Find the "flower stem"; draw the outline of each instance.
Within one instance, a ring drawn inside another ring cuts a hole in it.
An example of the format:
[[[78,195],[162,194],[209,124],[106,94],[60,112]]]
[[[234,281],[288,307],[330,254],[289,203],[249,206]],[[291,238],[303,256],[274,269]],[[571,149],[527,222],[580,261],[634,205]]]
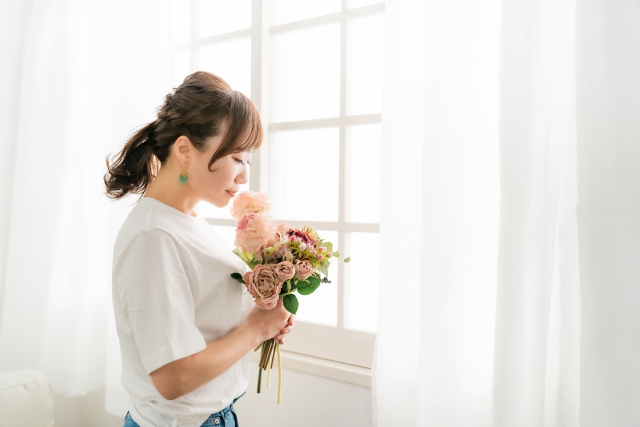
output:
[[[267,380],[266,387],[269,388],[270,386],[270,379],[271,369],[268,368],[267,371]]]
[[[270,364],[270,369],[273,369],[274,360],[276,352],[272,352],[272,354]]]
[[[280,344],[276,343],[276,350],[278,361],[278,389],[277,400],[277,404],[281,404],[281,394],[282,374],[281,357],[279,345]]]

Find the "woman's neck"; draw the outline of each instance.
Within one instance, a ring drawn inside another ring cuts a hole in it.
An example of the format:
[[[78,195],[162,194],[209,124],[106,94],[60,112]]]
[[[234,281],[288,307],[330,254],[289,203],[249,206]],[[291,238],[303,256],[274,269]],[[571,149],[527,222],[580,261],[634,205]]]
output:
[[[171,180],[171,171],[161,168],[154,180],[149,185],[143,197],[151,197],[184,213],[192,216],[196,216],[194,208],[200,200],[190,194],[188,186],[180,183],[178,179],[179,171]]]

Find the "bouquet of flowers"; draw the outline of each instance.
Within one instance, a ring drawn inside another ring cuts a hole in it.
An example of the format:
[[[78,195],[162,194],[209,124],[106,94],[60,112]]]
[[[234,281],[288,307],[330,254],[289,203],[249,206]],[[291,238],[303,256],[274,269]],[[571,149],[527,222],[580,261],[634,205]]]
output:
[[[231,277],[246,285],[247,290],[254,298],[256,304],[264,309],[274,309],[279,299],[283,299],[283,305],[291,314],[296,314],[299,304],[295,292],[304,295],[310,295],[323,283],[331,283],[328,279],[328,270],[331,260],[340,257],[339,251],[333,249],[332,243],[322,239],[312,227],[295,228],[285,223],[277,225],[269,215],[270,207],[266,194],[258,192],[244,191],[234,197],[231,213],[237,223],[234,253],[252,269],[244,274],[232,273]],[[267,386],[269,386],[270,374],[276,355],[278,359],[278,404],[280,403],[282,374],[279,344],[275,339],[270,339],[257,346],[254,352],[261,348],[257,392],[260,394],[262,371],[268,369]],[[349,258],[345,258],[343,262],[349,262]]]

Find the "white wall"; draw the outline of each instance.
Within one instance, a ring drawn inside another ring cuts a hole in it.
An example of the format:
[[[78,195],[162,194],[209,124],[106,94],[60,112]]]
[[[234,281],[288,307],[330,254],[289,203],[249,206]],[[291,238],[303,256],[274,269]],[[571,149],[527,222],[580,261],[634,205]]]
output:
[[[281,405],[277,405],[277,369],[272,372],[270,389],[266,389],[266,380],[263,375],[262,389],[260,394],[256,393],[258,370],[251,371],[251,382],[247,392],[235,405],[241,427],[324,427],[329,425],[333,427],[372,427],[372,397],[370,388],[347,383],[292,370],[283,369],[282,400]]]
[[[330,425],[334,427],[372,427],[372,412],[371,389],[347,383],[292,370],[283,369],[283,379],[282,402],[279,406],[276,402],[277,382],[277,370],[272,371],[271,387],[266,390],[266,376],[263,380],[263,388],[260,394],[256,394],[257,378],[257,367],[251,372],[251,383],[246,393],[235,405],[241,427],[317,427]],[[83,397],[69,398],[54,396],[54,406],[57,427],[122,427],[125,413],[120,417],[107,414],[104,409],[104,390]]]

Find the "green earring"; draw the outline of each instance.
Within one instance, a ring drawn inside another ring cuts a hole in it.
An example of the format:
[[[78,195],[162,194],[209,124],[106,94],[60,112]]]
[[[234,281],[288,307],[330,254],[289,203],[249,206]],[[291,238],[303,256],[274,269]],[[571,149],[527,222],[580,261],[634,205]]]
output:
[[[181,173],[179,177],[179,180],[181,184],[186,184],[188,181],[188,177],[186,172],[184,168],[183,168]]]

